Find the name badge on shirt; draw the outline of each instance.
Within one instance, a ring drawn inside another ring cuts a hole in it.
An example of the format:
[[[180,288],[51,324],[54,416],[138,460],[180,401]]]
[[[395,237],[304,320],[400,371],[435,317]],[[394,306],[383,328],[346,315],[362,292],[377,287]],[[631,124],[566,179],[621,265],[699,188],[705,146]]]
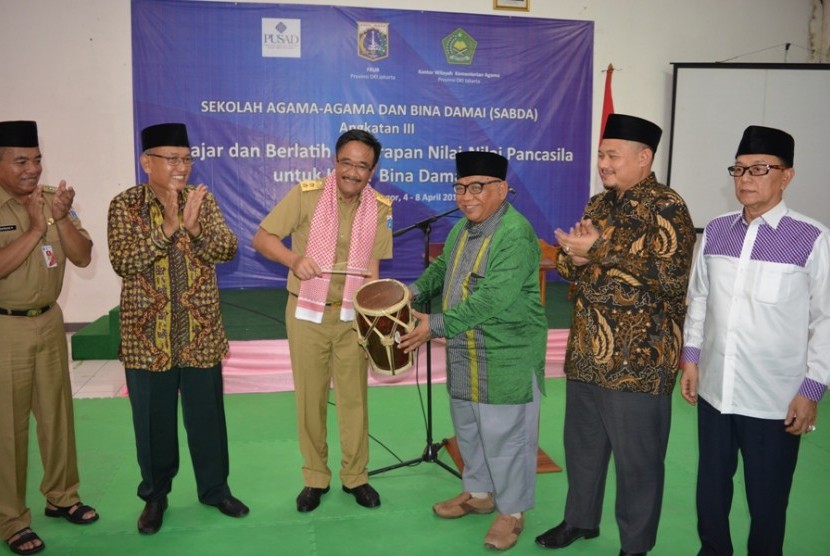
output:
[[[17,225],[4,225],[0,226],[0,232],[13,231],[17,229]]]
[[[54,268],[58,266],[57,259],[54,252],[53,247],[49,244],[43,244],[41,248],[45,263],[47,268]]]

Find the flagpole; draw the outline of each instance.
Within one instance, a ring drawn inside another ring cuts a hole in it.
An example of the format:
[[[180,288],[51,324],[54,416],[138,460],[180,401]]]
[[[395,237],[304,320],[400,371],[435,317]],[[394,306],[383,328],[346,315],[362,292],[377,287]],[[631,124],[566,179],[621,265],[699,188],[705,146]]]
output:
[[[601,122],[600,135],[600,141],[604,134],[604,131],[608,116],[614,113],[613,99],[612,94],[612,89],[611,85],[614,68],[613,64],[609,63],[606,70],[606,74]]]

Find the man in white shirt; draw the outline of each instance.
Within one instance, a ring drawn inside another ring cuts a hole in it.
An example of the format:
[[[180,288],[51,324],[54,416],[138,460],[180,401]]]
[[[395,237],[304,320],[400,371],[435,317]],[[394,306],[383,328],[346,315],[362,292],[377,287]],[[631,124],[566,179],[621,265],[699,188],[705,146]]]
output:
[[[747,498],[751,519],[747,553],[754,555],[783,553],[786,511],[801,436],[816,430],[817,406],[830,382],[830,230],[820,223],[787,208],[782,195],[793,178],[794,139],[784,131],[753,125],[746,129],[729,172],[734,178],[735,194],[744,209],[715,218],[706,227],[692,270],[684,332],[681,393],[689,403],[698,405],[699,464],[697,484],[697,508],[701,555],[733,554],[728,520],[739,451],[743,459]]]

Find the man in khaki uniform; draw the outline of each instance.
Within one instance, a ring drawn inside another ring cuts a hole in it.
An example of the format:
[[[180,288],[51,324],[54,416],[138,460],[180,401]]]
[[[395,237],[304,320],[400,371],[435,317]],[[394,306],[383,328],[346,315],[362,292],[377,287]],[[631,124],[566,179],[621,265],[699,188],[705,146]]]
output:
[[[286,321],[296,398],[299,442],[304,461],[303,474],[305,486],[297,498],[297,511],[312,512],[329,489],[331,472],[327,464],[326,421],[329,383],[333,377],[342,455],[340,478],[343,490],[352,495],[360,506],[372,508],[380,505],[380,496],[368,483],[367,363],[352,327],[354,290],[361,284],[378,278],[380,259],[392,258],[391,201],[368,186],[378,161],[381,145],[373,135],[360,130],[352,130],[341,135],[336,144],[335,172],[325,180],[302,182],[291,190],[262,222],[253,239],[253,247],[266,257],[290,268],[287,287],[290,293],[286,309]],[[282,243],[289,234],[292,241],[291,250]]]
[[[44,471],[40,489],[46,499],[45,515],[78,524],[89,524],[99,519],[96,511],[80,502],[71,392],[66,339],[62,312],[56,301],[60,293],[67,259],[77,266],[84,267],[90,263],[92,242],[71,207],[76,192],[62,180],[57,188],[38,185],[42,169],[36,123],[31,121],[0,121],[0,339],[0,503],[0,535],[16,554],[34,554],[46,546],[30,528],[31,516],[25,500],[30,412],[34,414],[37,424],[37,434]]]

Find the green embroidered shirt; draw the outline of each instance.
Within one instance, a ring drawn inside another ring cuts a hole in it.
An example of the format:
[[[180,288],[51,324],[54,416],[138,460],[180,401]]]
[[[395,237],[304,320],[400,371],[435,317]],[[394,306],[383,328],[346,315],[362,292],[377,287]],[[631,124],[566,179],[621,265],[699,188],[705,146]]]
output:
[[[532,400],[532,376],[536,375],[539,388],[544,391],[544,370],[547,341],[547,321],[541,304],[538,277],[540,251],[537,237],[530,223],[507,202],[484,222],[474,224],[462,218],[450,231],[442,253],[411,287],[415,301],[421,302],[443,292],[442,311],[430,315],[430,327],[433,337],[446,337],[448,388],[452,398],[490,404],[508,404],[527,403]]]

